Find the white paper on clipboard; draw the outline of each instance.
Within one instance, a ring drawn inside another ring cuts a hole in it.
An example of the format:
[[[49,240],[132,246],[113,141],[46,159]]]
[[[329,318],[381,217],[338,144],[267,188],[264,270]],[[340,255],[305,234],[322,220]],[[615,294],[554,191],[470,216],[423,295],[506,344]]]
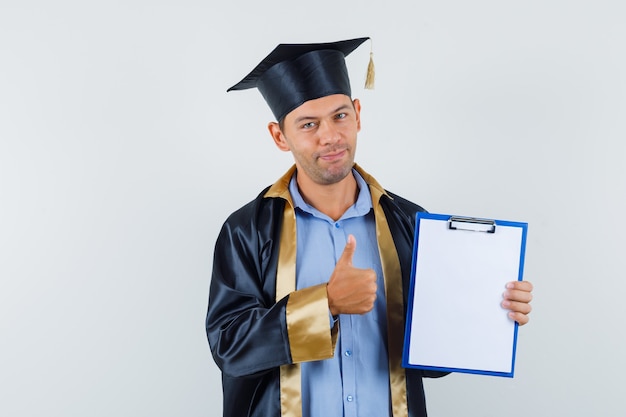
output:
[[[506,282],[522,279],[527,228],[527,223],[459,217],[441,214],[417,213],[416,230],[403,361],[404,367],[445,371],[475,373],[509,377],[513,378],[517,337],[517,323],[508,318],[507,311],[500,306]],[[456,219],[462,219],[460,223],[452,223]]]

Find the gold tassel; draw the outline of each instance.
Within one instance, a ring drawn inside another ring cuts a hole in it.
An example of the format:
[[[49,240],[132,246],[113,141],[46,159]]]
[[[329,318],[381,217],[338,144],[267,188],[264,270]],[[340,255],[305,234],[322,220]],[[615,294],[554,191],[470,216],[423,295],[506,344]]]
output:
[[[375,85],[375,68],[373,58],[373,52],[370,52],[370,58],[367,70],[365,85],[365,89],[368,89],[373,90]]]

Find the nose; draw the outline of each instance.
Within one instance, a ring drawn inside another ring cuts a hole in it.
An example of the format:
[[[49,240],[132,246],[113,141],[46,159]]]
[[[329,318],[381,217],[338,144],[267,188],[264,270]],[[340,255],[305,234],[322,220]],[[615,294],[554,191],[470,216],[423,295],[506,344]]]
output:
[[[330,121],[324,121],[320,123],[318,130],[319,140],[321,145],[328,145],[336,143],[341,139],[341,135],[339,129]]]

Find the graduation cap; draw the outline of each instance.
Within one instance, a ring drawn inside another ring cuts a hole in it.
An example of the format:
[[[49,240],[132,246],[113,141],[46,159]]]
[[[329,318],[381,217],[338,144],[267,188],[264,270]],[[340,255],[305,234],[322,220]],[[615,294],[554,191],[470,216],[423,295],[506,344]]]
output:
[[[345,58],[349,54],[370,37],[359,38],[327,43],[295,44],[280,44],[251,71],[243,80],[231,87],[226,91],[258,88],[277,120],[281,121],[287,114],[307,101],[335,94],[343,94],[351,96],[351,90]],[[373,63],[370,58],[366,88],[373,88]]]

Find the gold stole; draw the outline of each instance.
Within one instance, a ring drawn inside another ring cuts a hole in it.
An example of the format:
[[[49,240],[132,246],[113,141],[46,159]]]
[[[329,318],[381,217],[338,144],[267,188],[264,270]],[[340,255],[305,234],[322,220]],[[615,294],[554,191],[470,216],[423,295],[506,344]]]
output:
[[[355,164],[355,167],[369,185],[375,215],[378,244],[384,277],[387,309],[388,345],[392,417],[407,417],[408,413],[405,372],[401,365],[401,360],[404,332],[404,318],[401,269],[394,242],[382,206],[378,203],[386,191],[370,176]],[[302,290],[314,296],[293,296],[296,289],[296,219],[292,200],[288,190],[289,181],[295,170],[295,165],[267,191],[266,197],[279,197],[286,200],[281,231],[276,283],[276,297],[277,301],[291,294],[287,307],[287,318],[290,343],[295,332],[299,333],[304,330],[298,326],[290,327],[290,316],[301,316],[291,321],[298,322],[304,319],[315,321],[315,317],[303,316],[303,311],[311,312],[309,308],[302,309],[304,303],[314,299],[317,304],[316,309],[325,307],[319,305],[320,300],[326,300],[320,293],[325,290],[325,285]],[[333,331],[331,344],[325,347],[322,352],[308,352],[296,356],[292,347],[292,364],[280,366],[280,400],[282,417],[302,417],[301,386],[301,374],[298,362],[305,360],[316,360],[315,355],[320,359],[334,355],[337,327]],[[323,315],[321,319],[316,320],[315,325],[328,328],[328,317]]]
[[[379,202],[385,191],[370,177],[362,173],[370,187],[374,207],[378,245],[384,278],[387,309],[388,356],[389,364],[392,417],[408,417],[408,411],[405,372],[401,365],[404,335],[404,310],[401,269],[395,246],[383,209]]]

